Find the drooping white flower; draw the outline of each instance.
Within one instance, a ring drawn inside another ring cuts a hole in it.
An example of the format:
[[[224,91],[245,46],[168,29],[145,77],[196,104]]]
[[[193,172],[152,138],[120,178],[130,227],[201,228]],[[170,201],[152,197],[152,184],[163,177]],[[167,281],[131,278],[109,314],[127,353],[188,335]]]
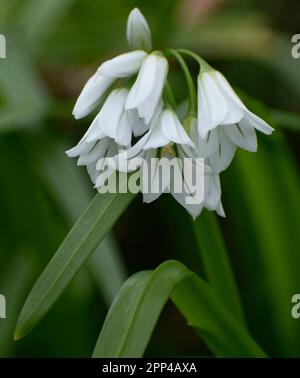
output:
[[[252,132],[245,129],[254,128],[266,134],[271,134],[273,130],[267,123],[248,110],[235,93],[223,75],[219,72],[210,68],[209,70],[201,70],[198,79],[198,130],[201,137],[205,138],[210,130],[212,130],[219,126],[227,127],[229,125],[235,125],[241,122],[243,123],[243,129],[246,130],[246,134],[250,134]],[[232,136],[234,133],[230,132]]]
[[[113,90],[106,100],[102,108],[81,140],[75,147],[67,151],[66,154],[70,157],[79,157],[78,161],[78,165],[86,165],[93,182],[95,183],[97,174],[96,169],[97,161],[101,158],[105,157],[107,151],[114,151],[114,154],[118,154],[120,149],[130,145],[132,134],[131,125],[128,113],[124,108],[124,105],[128,94],[128,90],[124,88]]]
[[[140,118],[143,118],[146,124],[150,122],[161,103],[162,99],[162,95],[168,71],[168,61],[161,53],[155,52],[147,56],[143,63],[137,78],[129,93],[125,106],[127,110],[132,109],[137,109]]]
[[[230,164],[234,156],[236,150],[236,146],[228,136],[222,127],[217,128],[208,132],[207,136],[205,138],[201,138],[195,125],[191,131],[193,141],[196,147],[196,154],[201,157],[206,158],[213,171],[218,174],[226,169]]]
[[[195,161],[195,156],[191,153],[186,154],[188,150],[191,151],[187,145],[187,150],[179,147],[179,154],[177,159],[172,159],[176,156],[170,144],[161,150],[160,159],[155,159],[154,164],[152,159],[157,157],[157,149],[152,149],[145,152],[141,167],[140,174],[142,179],[146,175],[148,186],[152,191],[143,191],[143,202],[150,203],[154,201],[164,193],[170,193],[178,203],[182,205],[190,214],[194,219],[201,213],[204,207],[210,211],[215,211],[221,216],[225,216],[221,200],[221,189],[219,175],[213,172],[206,160],[204,166]],[[162,159],[169,158],[172,163],[173,168],[167,176],[161,174]],[[196,179],[197,189],[191,181],[191,176],[187,174],[187,163],[186,159],[188,159],[190,165],[194,165],[193,172],[193,183],[197,174],[201,176]],[[199,202],[199,192],[203,187],[203,198]],[[182,189],[177,192],[176,187]],[[199,167],[194,167],[199,164]]]
[[[149,136],[146,142],[143,147],[144,150],[161,147],[165,146],[172,142],[177,144],[188,145],[192,147],[195,146],[187,134],[174,111],[170,109],[165,109],[160,115],[158,119],[156,124],[151,128],[148,134]]]
[[[147,55],[144,51],[139,51],[141,50],[122,54],[102,64],[97,71],[88,81],[84,87],[74,107],[73,114],[76,119],[79,119],[84,117],[94,110],[95,107],[100,103],[107,91],[118,78],[130,77],[138,72],[143,62]]]
[[[78,165],[85,165],[93,183],[98,190],[105,189],[107,179],[114,178],[117,172],[138,172],[138,179],[144,180],[144,174],[150,166],[150,182],[157,190],[149,192],[142,189],[144,202],[150,203],[167,191],[195,218],[200,214],[203,208],[216,212],[221,216],[225,216],[221,200],[221,188],[219,174],[227,168],[233,159],[237,147],[253,152],[257,150],[256,129],[269,135],[273,130],[269,125],[246,108],[222,74],[214,70],[200,58],[201,70],[198,79],[198,114],[196,119],[194,105],[194,96],[191,95],[190,104],[191,112],[182,124],[174,110],[166,103],[168,92],[163,99],[163,92],[168,72],[168,61],[161,52],[148,53],[152,48],[150,31],[147,22],[138,9],[134,9],[128,18],[127,35],[129,44],[135,51],[120,55],[102,64],[85,86],[76,103],[73,114],[77,118],[84,117],[94,109],[98,104],[104,102],[102,107],[84,136],[76,146],[66,153],[71,157],[78,157]],[[109,89],[117,79],[123,79],[138,74],[131,89],[123,88],[115,89],[107,93]],[[161,163],[167,158],[168,162],[175,156],[175,171],[165,177],[160,174]],[[194,185],[189,178],[190,173],[204,180]],[[182,192],[175,190],[174,181],[184,183]],[[186,159],[191,163],[187,175],[183,167]],[[200,201],[196,188],[203,188]],[[188,109],[183,108],[182,120]],[[132,135],[136,138],[132,146]],[[150,164],[154,157],[154,167]]]
[[[114,140],[119,145],[127,146],[130,144],[132,132],[127,113],[124,107],[126,99],[128,94],[128,90],[124,88],[113,90],[109,95],[100,111],[92,123],[86,134],[86,138],[87,142],[90,142],[104,138],[106,136]]]
[[[130,48],[135,49],[142,49],[148,51],[152,50],[151,33],[148,24],[146,20],[138,8],[134,8],[131,12],[128,18],[127,27],[127,38]]]
[[[204,163],[204,198],[201,204],[197,203],[188,206],[185,206],[194,218],[200,214],[203,208],[206,208],[210,211],[216,211],[221,216],[225,216],[221,200],[221,188],[219,175],[219,171],[210,158],[213,155],[210,155],[208,150],[206,150],[207,156],[200,152],[204,152],[199,147],[199,136],[197,130],[197,119],[193,117],[189,117],[184,121],[187,126],[189,135],[195,147],[193,148],[188,145],[178,145],[179,156],[193,160],[200,157],[205,158]],[[183,197],[179,195],[178,199]]]
[[[165,109],[156,117],[152,121],[150,128],[132,147],[115,157],[115,163],[120,171],[126,172],[130,170],[128,162],[134,157],[138,157],[142,158],[145,157],[148,150],[155,149],[166,146],[171,143],[175,143],[192,147],[194,147],[194,144],[187,134],[174,111],[170,109]]]

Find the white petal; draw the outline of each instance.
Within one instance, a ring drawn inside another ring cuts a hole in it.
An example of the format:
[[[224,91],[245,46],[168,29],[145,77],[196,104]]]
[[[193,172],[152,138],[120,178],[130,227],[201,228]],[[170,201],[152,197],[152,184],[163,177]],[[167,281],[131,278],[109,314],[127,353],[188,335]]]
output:
[[[236,148],[236,147],[223,131],[223,130],[219,128],[219,146],[216,152],[208,157],[209,162],[212,168],[215,173],[219,173],[225,170],[230,164],[233,158]]]
[[[138,79],[130,91],[126,103],[126,109],[130,109],[137,108],[140,118],[143,118],[147,124],[151,121],[162,101],[162,94],[168,71],[168,62],[164,57],[157,54],[151,54],[145,61],[141,69]]]
[[[128,93],[126,89],[117,89],[112,91],[103,106],[97,117],[97,124],[99,125],[89,132],[87,139],[89,141],[100,139],[100,136],[104,134],[104,135],[108,136],[113,139],[116,139],[118,130],[119,123],[124,110],[124,106],[126,99]]]
[[[87,171],[93,184],[95,184],[98,174],[98,172],[96,168],[96,162],[93,163],[87,166]]]
[[[97,73],[90,78],[84,87],[75,105],[73,112],[74,118],[78,119],[82,118],[89,114],[97,105],[101,100],[103,96],[107,90],[113,83],[116,79],[102,76]]]
[[[149,150],[145,155],[145,161],[141,168],[141,184],[143,196],[143,202],[148,203],[152,202],[158,198],[164,191],[165,188],[163,188],[160,182],[159,161],[156,157],[156,150]]]
[[[270,126],[266,123],[266,122],[256,115],[248,110],[243,120],[244,122],[262,132],[265,134],[269,135],[275,130]]]
[[[104,133],[102,131],[99,122],[101,110],[94,119],[87,131],[85,135],[87,141],[90,142],[94,142],[97,140],[99,140],[105,137]]]
[[[216,152],[219,146],[219,133],[218,129],[213,129],[208,132],[206,137],[205,138],[201,138],[198,134],[196,138],[195,138],[197,142],[196,146],[197,148],[197,153],[199,157],[204,157],[204,158]],[[191,139],[194,140],[194,138]]]
[[[129,46],[133,49],[143,49],[149,51],[152,49],[151,34],[148,24],[144,17],[138,8],[134,8],[131,12],[128,18],[127,27],[127,38]]]
[[[110,77],[115,78],[122,78],[132,76],[138,72],[143,62],[147,55],[147,53],[138,49],[137,51],[126,53],[118,56],[104,63],[99,67],[98,72],[101,75]]]
[[[111,142],[109,138],[104,138],[104,139],[98,142],[90,152],[85,154],[81,154],[78,160],[78,165],[88,165],[92,163],[105,156],[105,154]]]
[[[138,76],[136,80],[129,93],[126,103],[126,109],[133,109],[137,107],[150,95],[155,85],[157,66],[158,63],[157,56],[151,53],[144,61],[141,68]]]
[[[161,121],[160,119],[159,121],[151,130],[150,135],[147,141],[143,147],[144,150],[155,148],[162,147],[170,143],[170,139],[162,132]]]
[[[186,144],[192,146],[190,147],[194,147],[194,145],[190,138],[188,136],[180,122],[177,116],[174,111],[168,110],[164,110],[161,116],[161,129],[165,136],[171,141],[178,144]]]
[[[130,122],[128,116],[128,112],[124,111],[122,115],[119,123],[117,135],[116,139],[115,139],[118,144],[122,146],[129,146],[131,142],[132,134],[132,132]]]
[[[136,137],[143,135],[148,129],[149,131],[149,125],[147,124],[140,118],[136,109],[132,109],[134,110],[130,110],[126,111],[132,131],[135,137]]]
[[[218,82],[220,87],[222,85],[222,90],[227,92],[228,96],[232,98],[236,105],[238,105],[244,112],[244,121],[247,122],[258,130],[269,135],[275,130],[271,127],[264,121],[253,113],[247,109],[240,99],[233,90],[228,82],[225,78],[220,72],[216,71],[214,74],[215,78]],[[224,124],[236,123],[240,121],[235,120],[231,122],[234,118],[230,119],[226,119],[226,123],[225,121]],[[238,116],[235,117],[238,118]]]
[[[245,111],[239,106],[225,93],[224,94],[224,98],[226,99],[227,105],[227,113],[224,119],[222,120],[221,125],[228,125],[240,122],[240,121],[244,116]]]
[[[86,154],[90,152],[94,146],[96,142],[95,141],[91,142],[87,142],[86,139],[86,137],[84,136],[75,147],[72,148],[65,152],[67,155],[67,156],[71,158],[79,156],[81,154]]]
[[[113,157],[114,165],[115,166],[116,166],[119,171],[124,172],[128,172],[129,170],[128,164],[131,159],[141,157],[146,153],[143,149],[143,148],[148,139],[150,135],[150,129],[147,134],[146,134],[135,144],[130,148],[127,150],[121,152],[117,155]]]
[[[194,204],[186,203],[186,194],[184,193],[175,193],[172,191],[171,193],[175,200],[186,209],[191,216],[195,219],[199,216],[203,208],[203,203],[198,204],[196,200]],[[191,199],[192,199],[192,197],[188,197]]]
[[[207,174],[209,175],[205,175],[204,188],[205,186],[205,198],[204,202],[207,209],[211,211],[216,209],[219,208],[219,204],[221,199],[221,187],[220,182],[219,175],[215,174]]]
[[[156,89],[153,93],[153,97],[152,95],[142,104],[137,108],[138,112],[140,118],[142,118],[145,124],[148,125],[156,121],[159,117],[163,109],[164,105],[164,104],[158,92],[159,90],[157,87]],[[156,99],[158,99],[158,103],[155,108],[154,106],[156,103]]]
[[[214,71],[212,74],[218,87],[222,93],[227,103],[227,109],[228,107],[227,113],[225,117],[220,124],[227,125],[237,123],[243,118],[246,108],[223,75],[219,71]]]
[[[243,110],[245,111],[246,109],[245,105],[242,102],[230,85],[225,77],[218,71],[214,71],[213,75],[215,79],[218,84],[219,88],[222,88],[223,94],[225,91],[230,98]]]
[[[220,201],[217,208],[216,209],[217,214],[222,217],[226,217],[226,214],[225,214],[223,206],[221,201]]]
[[[257,148],[257,139],[255,131],[256,130],[252,127],[246,122],[245,123],[242,119],[239,124],[224,126],[223,130],[231,140],[232,142],[241,148],[242,148],[251,152],[256,152]]]
[[[216,84],[210,73],[206,72],[199,73],[198,82],[198,130],[201,137],[203,138],[207,135],[208,131],[213,129],[219,125],[225,117],[228,109],[226,101],[223,95]]]

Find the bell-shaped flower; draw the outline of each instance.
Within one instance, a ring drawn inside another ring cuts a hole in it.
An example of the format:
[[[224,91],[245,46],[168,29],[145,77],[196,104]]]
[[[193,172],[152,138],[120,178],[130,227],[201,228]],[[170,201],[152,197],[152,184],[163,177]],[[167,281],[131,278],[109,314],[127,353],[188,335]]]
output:
[[[267,123],[248,110],[238,97],[225,78],[221,73],[212,69],[206,69],[200,71],[198,78],[198,130],[201,137],[205,138],[210,130],[212,130],[219,126],[227,127],[229,125],[234,125],[242,122],[245,128],[254,128],[266,134],[271,134],[273,130]]]
[[[128,90],[124,88],[116,89],[111,92],[97,116],[95,118],[87,132],[86,137],[86,142],[91,142],[102,139],[106,136],[114,140],[118,145],[128,146],[131,141],[132,131],[127,112],[124,107],[126,99],[128,94]]]
[[[102,64],[97,71],[88,81],[84,87],[74,107],[73,114],[76,119],[79,119],[84,117],[94,110],[94,109],[102,100],[108,89],[110,88],[117,78],[129,77],[137,73],[147,55],[144,51],[134,51],[128,53],[122,54]]]
[[[255,128],[249,124],[246,116],[238,122],[240,123],[228,125],[220,125],[213,129],[208,131],[205,137],[201,137],[196,127],[191,128],[191,133],[193,134],[192,139],[195,143],[198,155],[208,159],[213,170],[217,173],[224,171],[230,164],[234,156],[237,146],[251,152],[256,152],[257,148],[257,140]]]
[[[187,134],[174,111],[170,109],[166,109],[161,112],[160,115],[153,120],[149,130],[131,147],[114,158],[118,170],[125,172],[130,171],[130,167],[128,163],[133,157],[138,157],[143,158],[148,150],[160,148],[172,143],[194,147],[194,144]]]
[[[128,18],[127,27],[127,38],[130,48],[135,49],[142,49],[146,51],[151,51],[152,47],[151,37],[151,33],[148,24],[146,20],[138,8],[134,8],[131,12]]]
[[[154,114],[158,112],[158,108],[162,101],[162,95],[168,71],[168,61],[161,53],[155,52],[147,56],[143,63],[136,80],[129,93],[125,106],[127,110],[133,109],[137,109],[140,118],[143,118],[146,124],[149,124],[152,119]]]
[[[146,188],[150,187],[152,191],[143,191],[143,201],[147,203],[151,203],[164,193],[170,193],[178,203],[182,205],[190,214],[195,219],[202,211],[204,207],[211,211],[216,211],[219,215],[224,217],[225,215],[221,201],[221,189],[219,175],[214,173],[209,166],[209,162],[205,160],[205,165],[195,162],[193,154],[187,156],[183,149],[178,149],[179,154],[177,159],[173,159],[175,155],[172,145],[168,145],[161,150],[160,159],[150,160],[158,156],[155,149],[150,150],[145,154],[143,162],[141,166],[141,178],[145,179],[146,173],[147,184]],[[161,171],[162,163],[162,159],[170,158],[173,169],[170,170],[170,174],[163,175]],[[199,168],[193,168],[193,174],[187,174],[187,167],[192,165],[194,166],[199,165]],[[200,194],[203,189],[202,197]],[[149,166],[151,169],[149,173]]]

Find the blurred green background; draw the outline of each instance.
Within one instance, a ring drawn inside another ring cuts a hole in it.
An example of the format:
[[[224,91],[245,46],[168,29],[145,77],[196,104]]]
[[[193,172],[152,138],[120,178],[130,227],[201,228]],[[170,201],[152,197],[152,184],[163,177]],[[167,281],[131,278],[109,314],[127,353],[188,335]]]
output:
[[[12,340],[15,323],[28,292],[76,220],[87,206],[94,194],[87,173],[64,155],[64,151],[74,145],[89,125],[90,119],[75,122],[71,115],[73,105],[85,82],[103,61],[117,54],[128,50],[125,37],[126,20],[130,10],[137,5],[147,18],[152,29],[155,48],[179,47],[191,49],[203,56],[216,68],[220,69],[240,92],[247,105],[275,127],[276,133],[267,138],[259,134],[259,153],[238,152],[231,167],[221,176],[224,206],[227,218],[219,220],[240,291],[251,333],[268,354],[275,356],[300,356],[300,321],[290,317],[292,295],[300,291],[300,234],[299,145],[300,61],[291,57],[291,35],[300,32],[300,1],[216,0],[0,0],[0,32],[7,38],[7,58],[0,60],[0,291],[7,299],[7,319],[0,321],[0,357],[87,357],[91,355],[109,305],[123,281],[134,272],[155,267],[166,259],[175,258],[186,264],[189,268],[205,277],[189,215],[167,194],[153,204],[145,205],[139,196],[118,222],[113,231],[39,326],[29,335],[16,343]],[[194,331],[187,327],[184,320],[172,304],[167,304],[145,355],[153,357],[211,355]],[[186,88],[178,67],[174,65],[171,78],[178,102],[186,96]],[[191,61],[191,68],[197,76],[197,68]]]

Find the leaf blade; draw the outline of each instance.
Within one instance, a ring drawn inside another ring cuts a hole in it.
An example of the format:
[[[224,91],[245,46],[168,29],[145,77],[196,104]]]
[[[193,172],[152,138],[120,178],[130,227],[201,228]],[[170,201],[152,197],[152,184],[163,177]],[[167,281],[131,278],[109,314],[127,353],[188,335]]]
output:
[[[128,279],[120,291],[109,311],[105,321],[92,357],[142,357],[149,341],[160,314],[167,300],[171,297],[177,307],[194,327],[201,327],[201,335],[211,349],[221,356],[237,356],[241,355],[249,357],[264,357],[265,355],[246,330],[223,305],[210,287],[195,274],[189,271],[183,264],[171,260],[164,263],[151,273],[147,272],[141,272]],[[128,298],[130,298],[130,306],[128,306]],[[206,305],[209,309],[205,310]]]
[[[134,194],[130,193],[102,194],[98,193],[94,198],[90,205],[74,226],[34,286],[24,305],[17,324],[15,335],[16,340],[26,335],[41,319],[48,311],[52,305],[60,295],[79,269],[103,239],[105,235],[134,198]],[[86,230],[90,230],[86,236]]]

